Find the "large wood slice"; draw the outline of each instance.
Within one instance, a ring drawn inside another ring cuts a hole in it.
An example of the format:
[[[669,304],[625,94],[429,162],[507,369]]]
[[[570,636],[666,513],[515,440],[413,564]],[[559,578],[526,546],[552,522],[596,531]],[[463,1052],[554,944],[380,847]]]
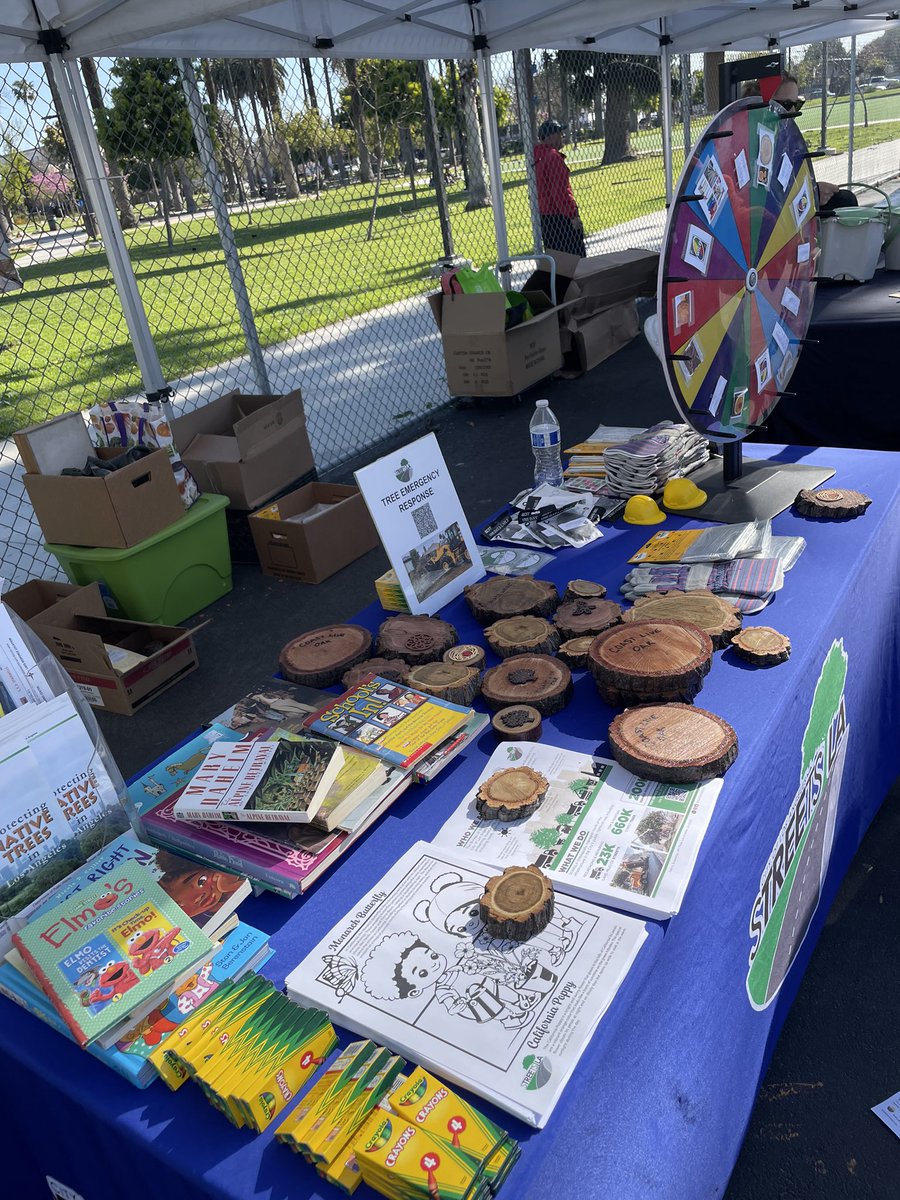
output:
[[[439,661],[445,652],[458,641],[457,631],[452,625],[438,618],[424,615],[404,615],[389,618],[379,627],[376,644],[376,653],[388,658],[402,658],[412,666]]]
[[[458,644],[445,651],[443,657],[444,661],[471,667],[482,670],[485,664],[485,652],[483,647],[475,644]]]
[[[858,491],[840,488],[828,488],[817,490],[803,489],[798,494],[794,502],[794,508],[800,515],[821,519],[851,519],[862,515],[872,502],[870,497]]]
[[[563,598],[564,602],[580,599],[601,599],[605,597],[607,589],[600,583],[582,579],[575,579],[568,582]]]
[[[314,687],[325,687],[338,682],[347,669],[370,656],[372,640],[370,632],[361,626],[352,624],[334,624],[309,631],[291,640],[281,650],[278,662],[281,674],[291,682]]]
[[[713,653],[713,644],[708,634],[696,626],[680,621],[662,619],[637,621],[614,627],[596,636],[590,647],[590,668],[600,695],[608,703],[614,705],[637,698],[643,702],[666,701],[676,697],[688,703],[701,690],[703,679],[710,669]]]
[[[695,625],[708,633],[716,649],[722,649],[741,628],[742,618],[740,611],[722,598],[707,590],[685,592],[674,590],[637,597],[632,608],[623,614],[623,622],[660,619],[674,619]]]
[[[540,741],[542,729],[542,718],[537,709],[530,705],[520,704],[506,707],[497,712],[492,719],[492,727],[499,740],[516,741]]]
[[[573,670],[582,670],[588,668],[590,660],[589,653],[594,634],[567,640],[560,645],[556,655]]]
[[[479,816],[484,819],[508,822],[528,817],[536,811],[548,790],[549,782],[542,774],[526,766],[505,769],[495,772],[478,788],[475,799],[475,806]]]
[[[545,716],[558,712],[568,703],[572,693],[572,682],[570,669],[556,658],[546,655],[526,654],[512,657],[487,671],[482,680],[482,694],[489,707],[496,710],[518,703],[524,703],[532,706]]]
[[[407,681],[410,686],[455,704],[468,707],[472,704],[480,689],[480,673],[477,669],[458,664],[442,661],[412,667],[409,672]]]
[[[399,683],[406,683],[410,665],[402,659],[389,659],[381,657],[374,657],[366,659],[352,667],[343,676],[341,682],[343,687],[348,690],[357,686],[364,677],[371,674]]]
[[[733,638],[732,645],[737,653],[743,658],[759,666],[773,666],[788,660],[791,650],[791,643],[788,638],[771,627],[759,626],[743,630]]]
[[[708,780],[724,773],[736,759],[738,751],[737,734],[728,723],[713,713],[691,705],[675,703],[662,705],[649,705],[632,708],[614,718],[609,727],[608,738],[613,757],[625,768],[643,778],[666,783],[685,784]]]
[[[578,599],[562,603],[557,610],[554,619],[562,639],[566,640],[590,634],[595,635],[620,622],[622,615],[622,608],[613,601],[603,599]]]
[[[487,934],[493,938],[524,942],[543,931],[552,919],[554,911],[554,896],[552,883],[535,865],[507,867],[502,874],[489,878],[480,901],[480,912]]]
[[[483,582],[465,587],[464,594],[475,618],[486,625],[505,617],[522,615],[549,616],[557,608],[559,597],[555,586],[548,581],[536,579],[532,576],[523,575],[516,577],[493,577]]]
[[[529,653],[553,654],[558,647],[560,639],[558,631],[546,618],[531,616],[518,616],[500,619],[485,629],[485,637],[492,650],[501,658],[506,658],[516,654]]]

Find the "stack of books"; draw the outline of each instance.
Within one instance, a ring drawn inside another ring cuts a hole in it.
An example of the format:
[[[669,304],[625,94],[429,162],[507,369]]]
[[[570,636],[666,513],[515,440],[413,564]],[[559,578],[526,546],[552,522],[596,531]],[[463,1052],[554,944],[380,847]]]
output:
[[[593,491],[604,482],[606,475],[606,467],[604,461],[604,453],[608,448],[620,445],[643,434],[643,427],[612,427],[600,425],[585,441],[575,444],[564,451],[570,457],[564,473],[567,487],[575,486],[580,490]],[[595,486],[590,486],[592,480]]]

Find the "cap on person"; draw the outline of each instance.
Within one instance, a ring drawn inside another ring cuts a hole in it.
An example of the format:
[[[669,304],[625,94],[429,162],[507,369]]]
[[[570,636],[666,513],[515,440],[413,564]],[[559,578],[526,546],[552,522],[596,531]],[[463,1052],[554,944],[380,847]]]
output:
[[[553,119],[547,119],[538,126],[538,138],[541,142],[553,134],[565,132],[568,126]]]

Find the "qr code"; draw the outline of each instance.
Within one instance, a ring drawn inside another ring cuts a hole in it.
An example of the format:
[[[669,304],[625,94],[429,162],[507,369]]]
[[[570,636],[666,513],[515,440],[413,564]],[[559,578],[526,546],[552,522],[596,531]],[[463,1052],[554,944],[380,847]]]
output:
[[[426,503],[412,510],[412,514],[416,527],[418,535],[423,538],[437,531],[437,525],[430,505]]]

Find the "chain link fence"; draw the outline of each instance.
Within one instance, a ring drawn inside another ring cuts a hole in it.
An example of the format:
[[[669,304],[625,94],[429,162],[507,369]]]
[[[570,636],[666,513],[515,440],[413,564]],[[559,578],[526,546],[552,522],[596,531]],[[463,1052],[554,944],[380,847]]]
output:
[[[532,149],[539,124],[550,117],[568,127],[566,152],[589,254],[634,246],[659,247],[664,229],[666,185],[661,122],[661,66],[659,58],[536,49],[493,57],[493,96],[482,97],[476,61],[326,60],[79,60],[117,212],[165,377],[175,389],[175,409],[193,408],[230,389],[280,392],[302,387],[317,467],[327,470],[448,402],[439,335],[426,302],[445,262],[497,263],[497,250],[482,102],[493,103],[500,132],[500,166],[510,254],[532,254],[539,235]],[[54,572],[23,489],[11,432],[60,413],[139,393],[142,385],[122,312],[53,90],[40,66],[0,67],[0,228],[23,286],[10,277],[0,295],[0,522],[4,539],[2,573],[10,583]],[[874,182],[897,173],[900,123],[899,40],[885,37],[861,49],[853,120],[856,142],[853,177]],[[801,125],[814,146],[822,133],[835,156],[816,161],[819,177],[845,183],[850,115],[847,45],[837,42],[804,47],[792,50],[787,60],[808,98]],[[692,55],[672,59],[673,175],[719,100],[712,82],[721,56]]]

